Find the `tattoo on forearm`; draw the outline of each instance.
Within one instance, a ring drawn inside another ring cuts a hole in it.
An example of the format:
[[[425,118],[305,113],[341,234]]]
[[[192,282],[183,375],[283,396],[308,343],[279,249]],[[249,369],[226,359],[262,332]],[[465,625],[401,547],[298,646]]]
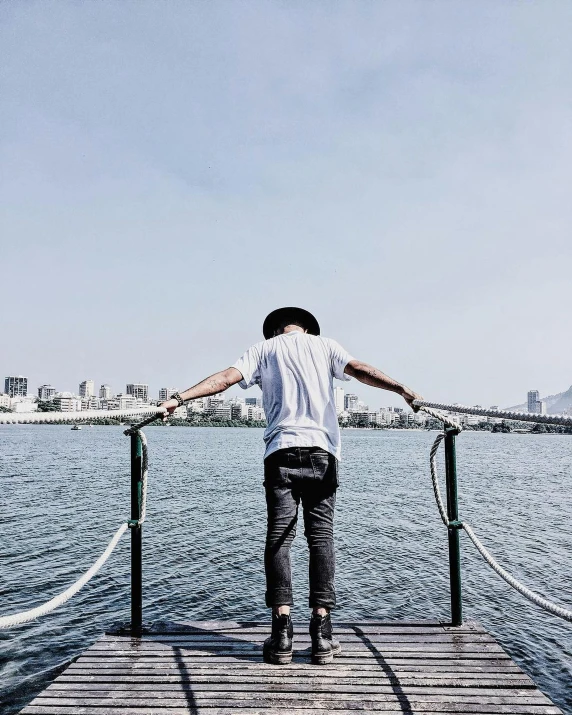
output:
[[[380,382],[382,387],[389,388],[394,388],[398,389],[402,386],[399,383],[383,373],[379,370],[371,366],[367,366],[363,369],[363,373],[371,380],[373,384],[379,386]]]

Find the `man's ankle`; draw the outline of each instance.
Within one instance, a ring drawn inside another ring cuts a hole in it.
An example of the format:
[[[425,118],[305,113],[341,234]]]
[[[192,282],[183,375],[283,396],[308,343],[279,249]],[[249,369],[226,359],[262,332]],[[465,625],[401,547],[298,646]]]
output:
[[[312,615],[324,617],[328,615],[330,610],[324,607],[314,607],[312,613]]]
[[[277,616],[286,615],[290,615],[290,606],[288,605],[283,605],[281,606],[275,606],[273,609],[274,614]]]

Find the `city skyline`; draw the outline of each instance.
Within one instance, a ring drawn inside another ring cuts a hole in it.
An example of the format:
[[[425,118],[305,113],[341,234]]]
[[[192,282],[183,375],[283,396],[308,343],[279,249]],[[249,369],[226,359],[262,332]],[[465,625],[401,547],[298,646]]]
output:
[[[91,399],[91,404],[94,408],[101,400],[106,401],[118,398],[131,397],[135,403],[165,402],[174,393],[182,388],[162,387],[158,389],[157,398],[151,396],[148,383],[126,383],[125,392],[114,393],[109,383],[101,383],[96,398],[95,381],[90,378],[80,381],[77,392],[65,390],[60,392],[52,385],[48,383],[38,386],[35,396],[24,393],[29,383],[27,376],[17,376],[6,376],[4,380],[4,395],[12,396],[9,391],[13,391],[16,397],[26,396],[30,398],[37,398],[43,401],[64,397],[68,400],[76,398]],[[387,403],[378,407],[371,407],[361,399],[359,394],[345,389],[340,385],[333,384],[333,397],[337,413],[346,412],[373,412],[396,409],[399,411],[404,409]],[[247,396],[243,390],[238,394],[230,389],[210,397],[217,398],[224,394],[227,402],[242,402],[246,404],[261,404],[261,397]],[[539,390],[527,390],[527,412],[546,414],[546,403],[540,397]],[[388,397],[392,392],[377,390]],[[498,405],[492,405],[490,409],[498,409]],[[208,397],[195,400],[208,400]],[[478,403],[475,407],[482,407]],[[82,409],[80,403],[78,409]]]

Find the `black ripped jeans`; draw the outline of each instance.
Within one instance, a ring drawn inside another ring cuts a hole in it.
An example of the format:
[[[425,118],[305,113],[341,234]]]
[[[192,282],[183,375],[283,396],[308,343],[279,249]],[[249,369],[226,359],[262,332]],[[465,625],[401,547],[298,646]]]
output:
[[[282,605],[293,605],[292,594],[290,547],[295,536],[299,505],[302,501],[305,531],[309,549],[309,607],[334,607],[336,602],[334,586],[335,564],[333,537],[334,509],[338,482],[338,465],[335,457],[322,449],[293,447],[276,451],[265,460],[264,469],[268,522],[265,552],[266,592],[266,605],[270,607]]]

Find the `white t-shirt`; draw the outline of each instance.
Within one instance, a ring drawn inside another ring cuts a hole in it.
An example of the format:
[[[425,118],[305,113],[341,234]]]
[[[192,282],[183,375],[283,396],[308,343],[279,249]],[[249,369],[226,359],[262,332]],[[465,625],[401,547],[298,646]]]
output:
[[[265,458],[276,450],[292,447],[320,447],[340,459],[340,434],[333,392],[333,377],[343,381],[351,379],[344,372],[344,368],[353,358],[334,340],[295,330],[253,345],[233,366],[242,374],[243,380],[238,384],[244,389],[256,384],[262,388],[264,409],[268,425],[263,436],[266,444]]]

